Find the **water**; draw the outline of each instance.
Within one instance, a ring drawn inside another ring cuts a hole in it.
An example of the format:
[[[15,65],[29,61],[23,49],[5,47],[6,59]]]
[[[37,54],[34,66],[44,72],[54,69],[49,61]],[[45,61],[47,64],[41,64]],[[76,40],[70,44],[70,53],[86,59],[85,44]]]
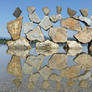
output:
[[[52,55],[51,52],[44,52],[43,54],[47,53],[46,54],[46,56],[44,55],[38,55],[37,53],[34,45],[32,45],[32,49],[24,51],[17,51],[8,49],[7,45],[0,45],[0,92],[92,92],[92,64],[91,62],[92,58],[88,53],[87,44],[85,45],[83,45],[83,49],[80,51],[73,51],[73,53],[71,53],[71,50],[66,53],[66,52],[63,48],[65,44],[58,44],[60,45],[59,49],[57,53]],[[77,58],[81,56],[81,60]],[[82,54],[79,54],[80,53]]]

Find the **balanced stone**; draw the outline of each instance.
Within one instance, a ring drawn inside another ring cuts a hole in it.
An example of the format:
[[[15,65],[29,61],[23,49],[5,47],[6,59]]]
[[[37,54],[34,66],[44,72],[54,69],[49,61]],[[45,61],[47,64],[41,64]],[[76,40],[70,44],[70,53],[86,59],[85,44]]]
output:
[[[86,43],[90,42],[92,39],[92,30],[91,30],[87,28],[82,31],[74,35],[74,36],[79,42]]]
[[[39,26],[37,26],[37,27],[32,30],[34,31],[31,31],[26,34],[27,38],[31,41],[41,41],[41,42],[45,40],[44,37],[44,36]]]
[[[42,10],[44,14],[44,15],[48,16],[50,12],[50,9],[48,7],[44,7],[43,9],[42,7]]]
[[[57,6],[56,8],[57,12],[57,14],[60,14],[62,10],[62,7],[61,6]]]
[[[16,40],[20,38],[21,29],[22,25],[22,21],[23,17],[21,16],[19,17],[15,20],[8,23],[7,27],[8,31],[10,34],[13,40]]]
[[[88,49],[90,55],[92,55],[92,40],[89,44]]]
[[[48,16],[45,16],[42,20],[39,25],[45,30],[48,30],[51,26],[52,28],[52,24]]]
[[[26,22],[28,23],[24,23],[22,27],[23,27],[24,31],[25,34],[32,30],[33,30],[34,26],[33,22]]]
[[[76,13],[76,11],[70,8],[67,8],[67,12],[70,17],[73,17]]]
[[[21,14],[22,12],[20,8],[16,8],[16,9],[13,14],[17,19]]]
[[[8,41],[7,44],[9,48],[14,49],[20,49],[21,50],[30,49],[31,47],[28,40],[27,39],[22,37],[22,38],[19,39],[15,41]]]
[[[50,16],[50,18],[51,22],[55,23],[60,20],[62,19],[62,18],[61,14],[56,14],[58,15],[54,15]]]
[[[31,6],[27,8],[27,11],[31,14],[35,12],[36,8],[32,6]]]
[[[68,29],[76,31],[81,31],[81,26],[79,21],[73,18],[65,18],[67,19],[62,19],[61,22],[61,26]]]
[[[38,24],[39,22],[40,24],[40,19],[38,15],[34,12],[35,13],[30,14],[29,12],[29,17],[30,21]]]
[[[51,39],[55,42],[66,42],[67,40],[67,36],[66,29],[64,28],[59,27],[57,28],[50,28],[49,35]]]
[[[85,9],[80,9],[80,12],[82,16],[87,17],[88,15],[88,8],[83,8]]]

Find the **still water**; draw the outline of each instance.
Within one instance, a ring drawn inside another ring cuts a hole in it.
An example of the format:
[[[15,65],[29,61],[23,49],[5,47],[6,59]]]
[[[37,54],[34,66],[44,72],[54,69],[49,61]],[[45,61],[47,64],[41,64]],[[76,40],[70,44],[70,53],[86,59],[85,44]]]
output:
[[[32,49],[28,50],[14,50],[8,49],[7,45],[0,45],[0,92],[92,92],[92,56],[89,55],[87,45],[83,45],[83,49],[81,51],[79,50],[74,51],[72,50],[67,51],[67,52],[63,49],[64,45],[58,44],[60,45],[59,49],[57,53],[53,54],[53,50],[52,52],[40,52],[42,53],[38,55],[34,45],[32,45]]]

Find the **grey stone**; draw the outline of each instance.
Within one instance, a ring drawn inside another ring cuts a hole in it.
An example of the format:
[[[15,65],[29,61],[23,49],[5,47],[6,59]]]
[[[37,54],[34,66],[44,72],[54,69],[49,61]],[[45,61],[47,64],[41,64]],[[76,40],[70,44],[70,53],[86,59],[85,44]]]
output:
[[[27,38],[31,41],[41,41],[41,42],[45,40],[44,37],[44,36],[39,26],[37,26],[37,27],[32,30],[34,31],[31,31],[26,34]]]
[[[39,25],[45,30],[48,30],[51,26],[52,28],[52,24],[48,16],[45,16],[42,20]]]
[[[59,28],[50,28],[49,35],[51,39],[55,42],[66,42],[67,40],[67,36],[66,29],[61,27],[57,27]]]
[[[20,8],[16,8],[16,9],[13,13],[13,14],[17,19],[21,14],[22,12]]]
[[[70,8],[67,8],[67,12],[70,17],[73,17],[76,13],[76,11]]]
[[[24,23],[23,26],[22,26],[25,34],[32,30],[33,30],[34,26],[35,25],[31,22],[26,22],[28,23]]]
[[[62,18],[61,14],[56,14],[58,15],[54,15],[50,16],[50,18],[51,22],[55,23],[60,20],[62,19]]]
[[[32,6],[31,6],[27,8],[27,11],[31,14],[35,12],[36,8]]]
[[[29,14],[29,17],[30,21],[31,21],[38,24],[39,22],[40,24],[40,19],[38,15],[34,12],[35,13]]]
[[[80,12],[82,16],[87,17],[88,15],[88,8],[83,8],[85,9],[80,9]]]
[[[42,10],[44,14],[44,15],[48,16],[50,12],[50,9],[48,7],[44,7],[43,9],[42,7]]]
[[[62,7],[61,6],[57,6],[56,8],[57,12],[57,14],[60,14],[62,10]]]

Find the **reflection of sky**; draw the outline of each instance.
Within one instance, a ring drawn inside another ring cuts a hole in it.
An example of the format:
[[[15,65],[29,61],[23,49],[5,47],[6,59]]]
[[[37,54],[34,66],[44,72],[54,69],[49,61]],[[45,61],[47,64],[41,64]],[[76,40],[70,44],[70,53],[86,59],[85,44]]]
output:
[[[10,37],[10,36],[7,31],[6,26],[7,28],[7,22],[8,22],[15,19],[12,14],[16,7],[20,7],[23,12],[22,13],[23,18],[24,16],[23,21],[24,22],[25,22],[29,21],[28,16],[27,7],[30,6],[34,6],[38,9],[36,11],[42,20],[43,16],[43,14],[41,8],[46,7],[44,6],[48,6],[51,10],[50,16],[51,15],[56,13],[56,6],[59,5],[63,7],[62,15],[63,17],[67,17],[67,11],[66,11],[68,7],[72,8],[76,10],[77,10],[78,14],[76,15],[80,15],[79,11],[78,10],[78,9],[83,8],[88,8],[89,10],[89,14],[90,16],[92,11],[91,8],[92,10],[91,6],[92,7],[91,3],[92,5],[92,0],[1,0],[0,5],[0,37]],[[58,22],[56,25],[60,26],[59,25]],[[22,31],[22,35],[23,37],[23,33]]]

